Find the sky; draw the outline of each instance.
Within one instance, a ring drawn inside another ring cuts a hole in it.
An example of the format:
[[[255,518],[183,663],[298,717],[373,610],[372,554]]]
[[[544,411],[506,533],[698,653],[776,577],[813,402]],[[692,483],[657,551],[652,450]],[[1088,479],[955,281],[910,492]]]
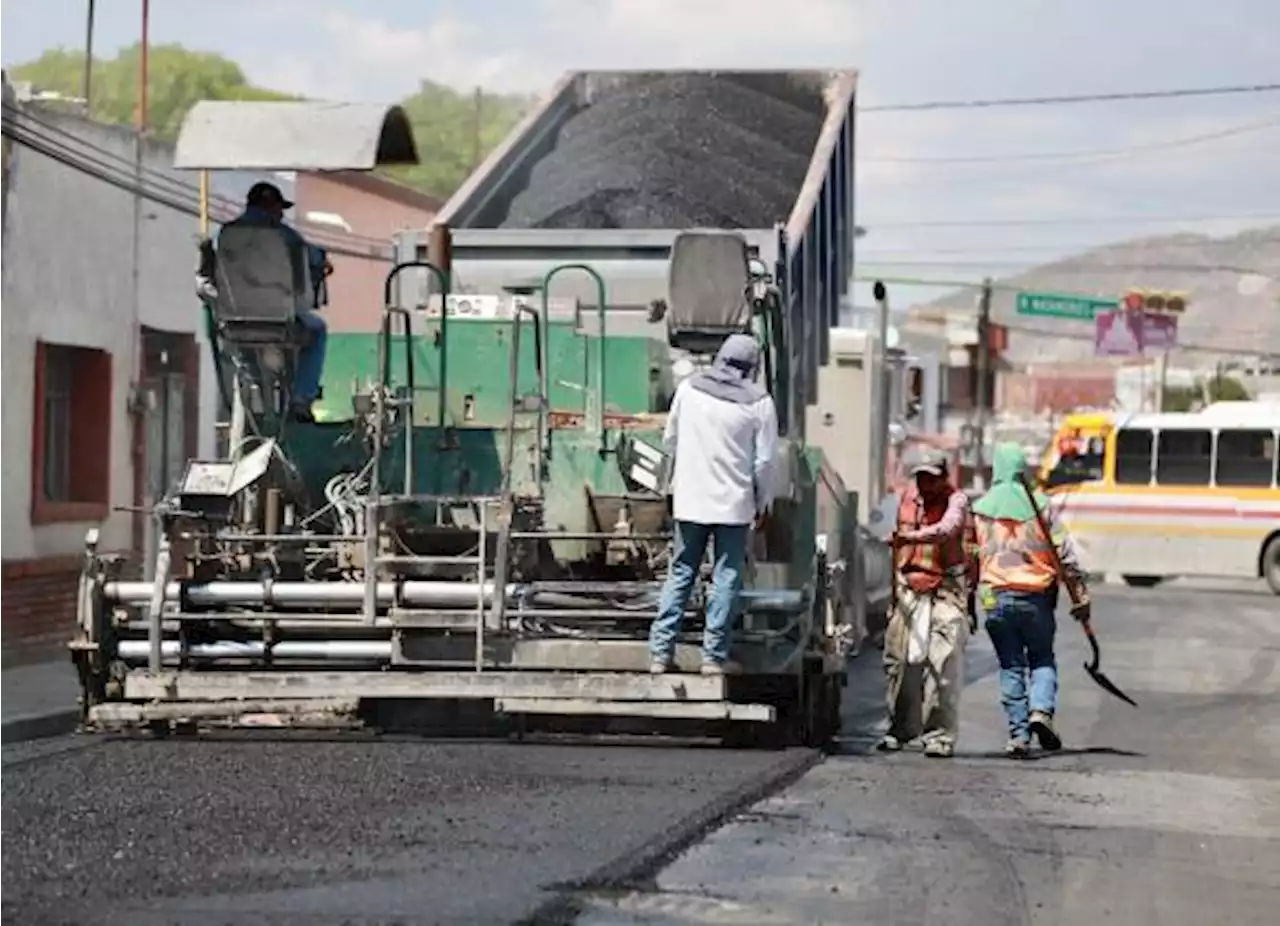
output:
[[[787,0],[379,0],[152,0],[151,40],[218,52],[238,62],[253,83],[320,99],[387,101],[410,94],[421,79],[496,90],[545,91],[565,70],[624,67],[755,67],[858,68],[860,106],[1280,83],[1280,2],[1259,0],[1170,3],[1166,0]],[[1280,223],[1280,92],[1228,96],[1071,105],[860,114],[858,128],[858,217],[869,232],[859,248],[860,272],[938,280],[972,280],[1001,275],[1106,242],[1159,233],[1230,234],[1248,226]],[[51,46],[83,47],[86,0],[5,0],[0,47],[6,66],[30,59]],[[94,50],[104,55],[139,38],[139,0],[98,0]],[[906,289],[899,304],[936,296],[937,288]],[[1134,284],[1159,287],[1158,271]]]

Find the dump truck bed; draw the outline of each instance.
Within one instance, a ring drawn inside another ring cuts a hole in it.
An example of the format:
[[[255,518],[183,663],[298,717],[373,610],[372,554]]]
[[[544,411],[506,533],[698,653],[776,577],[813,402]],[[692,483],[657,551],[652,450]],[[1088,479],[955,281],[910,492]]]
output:
[[[648,304],[667,295],[667,266],[672,240],[681,231],[696,227],[740,228],[756,256],[778,277],[790,320],[794,396],[813,402],[817,366],[826,360],[828,329],[837,323],[840,299],[853,272],[855,71],[592,71],[567,74],[539,107],[528,115],[453,196],[436,220],[451,229],[454,292],[495,293],[513,281],[541,277],[552,265],[584,261],[599,271],[608,283],[610,333],[645,330]],[[595,304],[591,280],[567,274],[556,280],[554,295]],[[427,257],[427,233],[402,235],[400,259]],[[778,409],[794,435],[804,426],[800,408]]]

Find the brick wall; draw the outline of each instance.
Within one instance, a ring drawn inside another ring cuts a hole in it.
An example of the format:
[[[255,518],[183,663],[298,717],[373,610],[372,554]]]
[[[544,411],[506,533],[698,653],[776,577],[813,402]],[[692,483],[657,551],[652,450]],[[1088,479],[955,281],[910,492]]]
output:
[[[75,622],[76,596],[82,559],[78,554],[34,559],[5,561],[0,572],[0,595],[3,599],[3,612],[0,618],[5,663],[27,661],[49,655],[49,651],[65,645],[71,638]]]

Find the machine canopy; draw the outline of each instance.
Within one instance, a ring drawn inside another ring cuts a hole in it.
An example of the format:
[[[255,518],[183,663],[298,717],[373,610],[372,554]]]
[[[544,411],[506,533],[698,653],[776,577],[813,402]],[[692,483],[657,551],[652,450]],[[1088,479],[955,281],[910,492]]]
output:
[[[174,164],[177,169],[334,171],[341,170],[371,170],[376,167],[420,163],[406,112],[398,105],[309,102],[200,101],[185,117],[177,143]]]

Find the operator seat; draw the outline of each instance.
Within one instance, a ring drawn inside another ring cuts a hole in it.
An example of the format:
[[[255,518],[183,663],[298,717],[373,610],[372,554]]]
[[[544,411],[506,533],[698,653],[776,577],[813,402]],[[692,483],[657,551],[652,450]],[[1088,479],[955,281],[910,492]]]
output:
[[[220,341],[250,364],[250,375],[264,385],[271,385],[272,404],[282,413],[301,349],[307,345],[311,336],[295,317],[299,306],[307,306],[311,289],[305,254],[299,254],[279,228],[232,224],[222,227],[214,254],[209,242],[202,242],[201,270],[197,273],[198,287],[211,312]],[[208,287],[210,269],[215,284]]]
[[[708,229],[681,232],[673,241],[668,267],[668,302],[666,314],[669,344],[674,347],[696,354],[713,355],[730,334],[748,331],[751,312],[748,289],[751,279],[750,254],[746,238],[736,231]]]
[[[296,322],[297,307],[305,305],[310,288],[304,254],[295,254],[282,231],[276,228],[232,224],[224,227],[219,235],[215,267],[216,285],[215,317],[226,340],[238,345],[270,344],[301,347],[304,332]]]

